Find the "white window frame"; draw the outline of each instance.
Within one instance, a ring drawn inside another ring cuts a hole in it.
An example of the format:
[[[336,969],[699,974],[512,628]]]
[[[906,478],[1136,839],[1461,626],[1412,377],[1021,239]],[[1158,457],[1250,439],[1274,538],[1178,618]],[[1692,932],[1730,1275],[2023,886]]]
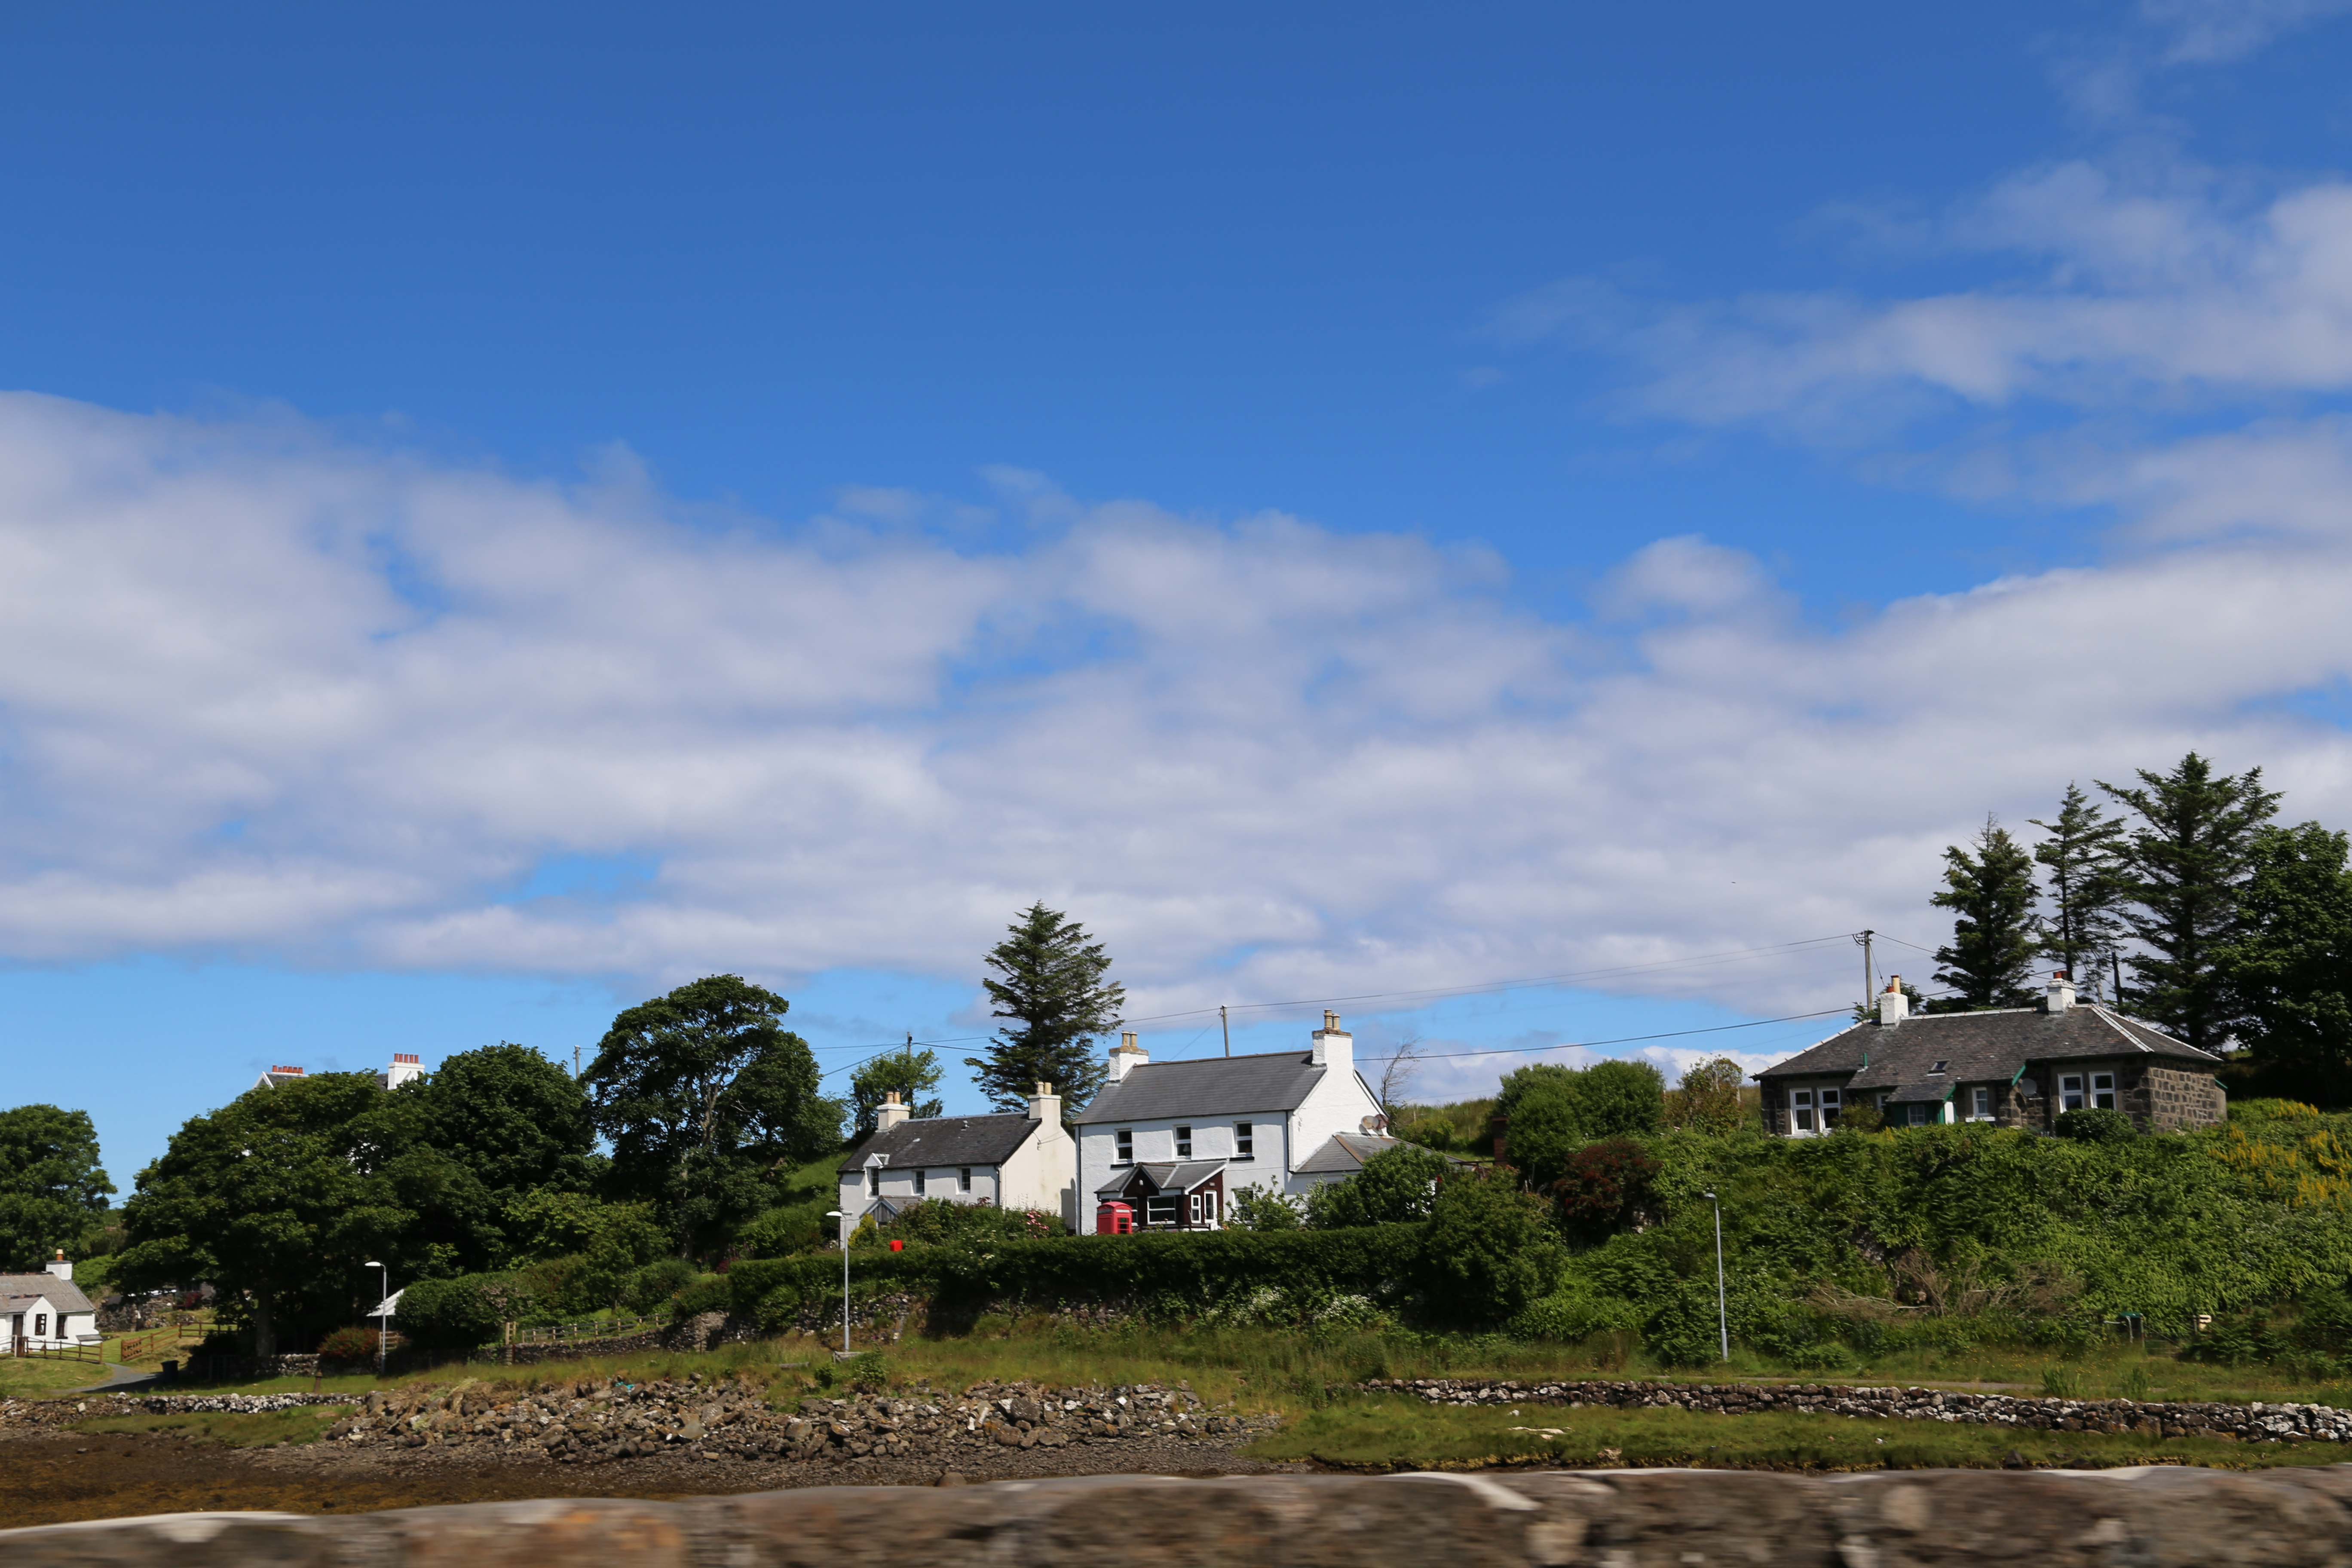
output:
[[[879,1197],[881,1194],[881,1166],[873,1166],[866,1170],[866,1188],[868,1197]]]
[[[1234,1151],[1233,1159],[1238,1162],[1254,1162],[1254,1122],[1241,1121],[1234,1124]]]
[[[1992,1089],[1989,1087],[1976,1087],[1970,1089],[1971,1100],[1970,1121],[1989,1121],[1993,1119]]]
[[[2117,1075],[2112,1071],[2103,1072],[2092,1072],[2089,1076],[2089,1104],[2091,1108],[2115,1110],[2118,1108]]]
[[[972,1173],[971,1166],[959,1167],[958,1181],[958,1191],[969,1194],[972,1189]]]
[[[1811,1089],[1798,1089],[1790,1090],[1790,1113],[1792,1132],[1810,1133],[1815,1130],[1815,1115],[1813,1107],[1814,1094]]]
[[[2061,1074],[2058,1080],[2060,1107],[2062,1112],[2085,1109],[2089,1106],[2086,1074]]]
[[[1825,1132],[1835,1129],[1842,1112],[1842,1093],[1837,1088],[1824,1088],[1817,1090],[1819,1101],[1821,1130]]]
[[[1173,1130],[1174,1157],[1180,1161],[1190,1161],[1192,1157],[1192,1130],[1190,1124],[1177,1125]]]
[[[919,1168],[913,1172],[913,1194],[919,1199],[927,1194],[927,1173],[924,1169]]]
[[[1133,1142],[1133,1132],[1131,1129],[1119,1129],[1114,1132],[1114,1168],[1131,1166],[1134,1163]]]
[[[49,1314],[46,1313],[36,1313],[33,1337],[37,1339],[45,1339],[48,1337],[47,1333]]]

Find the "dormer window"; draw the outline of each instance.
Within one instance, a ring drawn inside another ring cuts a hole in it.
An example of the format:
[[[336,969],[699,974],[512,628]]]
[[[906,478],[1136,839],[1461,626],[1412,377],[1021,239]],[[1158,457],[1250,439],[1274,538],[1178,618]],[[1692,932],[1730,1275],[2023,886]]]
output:
[[[1941,1075],[1946,1072],[1948,1066],[1948,1059],[1937,1059],[1931,1066],[1928,1070],[1929,1075]]]

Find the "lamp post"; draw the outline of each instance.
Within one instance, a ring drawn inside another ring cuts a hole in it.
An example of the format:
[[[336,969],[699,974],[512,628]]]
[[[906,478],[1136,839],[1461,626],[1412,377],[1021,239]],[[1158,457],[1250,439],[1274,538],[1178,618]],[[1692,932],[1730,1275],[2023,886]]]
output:
[[[366,1261],[362,1267],[381,1270],[379,1307],[376,1313],[378,1327],[378,1376],[380,1380],[383,1376],[385,1362],[385,1333],[389,1321],[383,1310],[389,1300],[389,1281],[388,1266],[379,1261]]]
[[[1729,1359],[1727,1307],[1719,1203],[1716,1192],[1709,1190],[1703,1194],[1714,1206],[1715,1247],[1717,1266],[1718,1311],[1721,1359],[1727,1363]]]
[[[849,1252],[848,1247],[849,1234],[845,1211],[827,1211],[826,1216],[844,1222],[839,1226],[841,1248],[844,1259],[843,1277],[844,1330],[843,1354],[847,1354],[850,1349]]]

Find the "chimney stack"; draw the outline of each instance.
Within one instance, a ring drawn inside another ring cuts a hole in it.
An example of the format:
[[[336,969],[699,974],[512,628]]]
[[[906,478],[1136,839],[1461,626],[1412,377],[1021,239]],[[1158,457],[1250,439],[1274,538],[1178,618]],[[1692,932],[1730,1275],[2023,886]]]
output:
[[[1148,1064],[1148,1055],[1139,1045],[1135,1031],[1122,1032],[1120,1044],[1108,1052],[1108,1066],[1109,1082],[1119,1083],[1135,1068]]]
[[[1339,1027],[1339,1016],[1334,1011],[1327,1009],[1324,1016],[1324,1026],[1313,1034],[1312,1061],[1316,1066],[1328,1068],[1339,1072],[1352,1072],[1352,1036]]]
[[[2053,974],[2045,994],[2045,1012],[2052,1015],[2063,1014],[2074,1004],[2075,993],[2070,975],[2064,971],[2055,971]]]
[[[1059,1126],[1061,1101],[1052,1083],[1039,1082],[1034,1085],[1034,1091],[1028,1100],[1028,1116],[1031,1121],[1045,1122],[1052,1126]]]
[[[1897,1026],[1908,1016],[1908,997],[1902,989],[1900,975],[1891,975],[1886,989],[1877,999],[1877,1024],[1887,1026]]]
[[[45,1268],[47,1273],[68,1282],[72,1280],[74,1265],[66,1259],[62,1250],[58,1249],[54,1258]]]
[[[886,1091],[883,1102],[877,1110],[877,1131],[887,1131],[908,1119],[911,1114],[911,1108],[903,1102],[898,1090]]]

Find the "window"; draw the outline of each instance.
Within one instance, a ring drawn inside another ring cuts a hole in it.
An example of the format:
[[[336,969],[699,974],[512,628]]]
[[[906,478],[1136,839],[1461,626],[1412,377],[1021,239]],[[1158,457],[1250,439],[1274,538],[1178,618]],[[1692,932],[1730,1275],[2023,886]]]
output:
[[[1192,1128],[1188,1125],[1180,1125],[1174,1129],[1175,1157],[1180,1160],[1191,1160],[1192,1152]]]
[[[1824,1089],[1819,1091],[1822,1127],[1825,1131],[1832,1130],[1837,1125],[1842,1107],[1840,1091],[1835,1089]]]
[[[972,1189],[971,1167],[960,1167],[958,1178],[958,1191],[969,1194]]]
[[[879,1167],[872,1167],[866,1171],[867,1193],[869,1196],[879,1196],[881,1188],[881,1172]]]
[[[1158,1194],[1145,1198],[1145,1222],[1148,1227],[1161,1228],[1173,1227],[1176,1223],[1179,1199],[1176,1194]]]
[[[1114,1164],[1128,1165],[1133,1163],[1133,1134],[1131,1130],[1122,1129],[1115,1132],[1116,1149]]]
[[[1945,1074],[1948,1067],[1948,1059],[1937,1059],[1931,1066],[1928,1071],[1930,1076]]]
[[[1809,1089],[1798,1089],[1791,1092],[1791,1108],[1792,1126],[1796,1131],[1811,1131],[1814,1128],[1813,1092]]]
[[[1233,1158],[1238,1161],[1254,1161],[1254,1123],[1244,1121],[1236,1123],[1234,1127],[1234,1151]]]
[[[2116,1109],[2116,1100],[2114,1074],[2109,1072],[2091,1074],[2091,1104],[2094,1109]]]
[[[916,1196],[920,1197],[925,1195],[927,1191],[927,1172],[918,1168],[913,1173],[913,1190]]]
[[[1939,1119],[1940,1107],[1923,1103],[1913,1103],[1908,1108],[1908,1124],[1912,1126],[1925,1126]]]
[[[2087,1108],[2084,1076],[2078,1075],[2062,1075],[2060,1079],[2060,1107],[2063,1111],[2079,1110]]]
[[[1188,1208],[1190,1224],[1196,1226],[1201,1225],[1203,1219],[1204,1194],[1196,1192],[1189,1195]]]
[[[46,1338],[47,1334],[48,1314],[39,1313],[35,1316],[34,1338]]]
[[[1990,1120],[1992,1116],[1992,1090],[1985,1086],[1971,1089],[1971,1118],[1979,1120]]]

